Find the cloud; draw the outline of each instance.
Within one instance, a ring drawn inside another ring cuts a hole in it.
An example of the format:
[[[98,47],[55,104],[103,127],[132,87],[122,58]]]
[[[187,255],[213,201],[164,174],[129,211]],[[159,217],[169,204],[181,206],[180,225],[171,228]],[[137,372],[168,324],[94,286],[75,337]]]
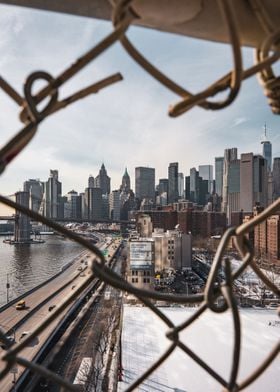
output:
[[[248,121],[249,120],[245,117],[237,117],[236,120],[235,118],[231,127],[232,128],[240,125],[241,124],[242,124]]]
[[[214,164],[214,156],[222,156],[225,148],[237,146],[241,152],[251,151],[260,152],[259,142],[262,126],[265,120],[271,130],[274,151],[279,151],[279,146],[277,117],[272,115],[261,90],[254,78],[245,82],[235,102],[225,110],[210,112],[197,107],[177,119],[168,117],[168,104],[178,102],[180,98],[155,80],[131,59],[118,42],[58,90],[60,99],[98,80],[116,72],[122,72],[124,80],[72,105],[43,121],[35,138],[11,164],[0,178],[1,191],[8,194],[18,190],[27,178],[47,179],[50,169],[58,169],[65,193],[71,189],[82,191],[85,187],[90,173],[96,176],[103,160],[112,181],[112,188],[118,187],[126,165],[134,184],[134,168],[141,165],[155,167],[157,178],[167,177],[168,162],[179,161],[179,170],[187,176],[190,168],[202,164]],[[22,9],[0,6],[0,24],[7,27],[8,32],[1,36],[5,60],[0,59],[0,72],[18,91],[22,91],[22,86],[26,76],[35,70],[43,69],[55,76],[59,74],[112,30],[110,23],[80,17]],[[192,91],[199,91],[230,70],[232,65],[229,46],[216,44],[133,27],[128,33],[135,44],[155,65],[181,85]],[[18,120],[18,107],[0,90],[1,109],[0,114],[0,141],[3,145],[22,125]],[[244,50],[245,61],[249,62],[251,50]],[[221,97],[212,97],[213,102]]]

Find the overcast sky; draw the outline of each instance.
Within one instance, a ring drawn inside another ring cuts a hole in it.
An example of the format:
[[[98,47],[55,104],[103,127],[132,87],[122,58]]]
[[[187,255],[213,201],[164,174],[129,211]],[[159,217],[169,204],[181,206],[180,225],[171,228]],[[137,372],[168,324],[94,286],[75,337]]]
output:
[[[81,193],[86,186],[89,174],[96,176],[103,161],[111,178],[112,190],[119,187],[125,167],[127,167],[134,187],[134,170],[136,166],[147,166],[156,168],[156,179],[167,177],[167,169],[169,162],[179,161],[179,170],[188,176],[190,168],[203,164],[214,164],[214,156],[222,156],[225,148],[238,147],[239,152],[261,153],[260,142],[264,123],[267,123],[269,138],[273,145],[273,156],[280,156],[280,134],[279,117],[272,114],[261,89],[255,77],[243,83],[241,92],[234,104],[224,110],[212,112],[197,108],[175,119],[168,116],[168,105],[179,101],[178,97],[161,85],[141,69],[117,43],[59,90],[60,98],[116,72],[121,72],[125,79],[73,105],[46,119],[40,126],[36,137],[9,166],[0,178],[1,193],[8,195],[22,188],[23,182],[30,178],[39,178],[43,181],[47,180],[50,169],[58,169],[64,194],[73,189]],[[111,23],[92,19],[0,5],[0,24],[1,28],[0,45],[0,74],[22,94],[22,86],[26,77],[35,70],[44,70],[56,76],[81,55],[109,33],[112,29]],[[231,69],[231,49],[226,45],[197,40],[140,28],[130,28],[128,35],[138,48],[163,71],[192,92],[198,92]],[[4,144],[22,125],[18,120],[19,108],[4,92],[0,91],[0,145]],[[251,49],[243,49],[245,66],[252,64],[253,53]]]

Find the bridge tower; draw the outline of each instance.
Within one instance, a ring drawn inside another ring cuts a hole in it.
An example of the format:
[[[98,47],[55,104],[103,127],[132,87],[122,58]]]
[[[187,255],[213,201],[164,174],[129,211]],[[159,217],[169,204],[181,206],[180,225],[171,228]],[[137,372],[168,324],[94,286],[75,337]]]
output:
[[[14,238],[15,242],[24,243],[30,242],[30,230],[31,232],[30,218],[26,215],[17,210],[16,210],[14,234]],[[24,192],[20,191],[15,194],[16,198],[16,202],[27,208],[29,207],[29,192]]]

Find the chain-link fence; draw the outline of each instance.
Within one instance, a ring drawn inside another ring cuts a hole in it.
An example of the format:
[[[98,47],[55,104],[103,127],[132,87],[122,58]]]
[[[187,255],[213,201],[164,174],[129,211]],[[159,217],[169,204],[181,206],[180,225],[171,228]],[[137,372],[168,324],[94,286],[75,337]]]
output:
[[[21,356],[22,350],[52,322],[87,287],[95,276],[114,287],[134,295],[148,307],[165,323],[168,330],[166,334],[171,344],[162,356],[140,377],[126,390],[131,391],[144,381],[152,372],[160,366],[176,347],[180,348],[203,368],[228,391],[240,391],[253,382],[269,365],[279,352],[280,343],[275,346],[255,371],[244,380],[237,382],[240,357],[241,328],[239,311],[233,293],[233,283],[247,267],[251,267],[266,286],[279,296],[279,288],[267,278],[254,261],[253,250],[246,236],[254,227],[264,221],[271,215],[280,210],[280,200],[276,201],[260,214],[237,228],[231,228],[226,231],[218,247],[203,294],[183,295],[173,295],[143,290],[132,286],[108,267],[101,251],[85,239],[54,222],[0,195],[0,202],[24,213],[36,221],[41,222],[82,245],[92,253],[92,274],[72,293],[43,321],[25,339],[8,350],[2,357],[5,367],[0,373],[0,380],[4,378],[15,364],[21,365],[39,374],[56,382],[67,390],[75,391],[76,387],[70,382],[65,380],[38,364],[27,360]],[[228,106],[236,97],[244,79],[258,73],[274,113],[280,113],[279,77],[275,77],[271,65],[280,58],[280,30],[273,31],[264,8],[258,0],[249,1],[260,24],[267,33],[267,37],[260,47],[256,49],[256,64],[244,71],[242,64],[242,55],[237,23],[232,3],[228,0],[218,0],[223,22],[227,27],[229,39],[232,47],[234,62],[233,70],[203,91],[194,95],[171,80],[154,66],[134,47],[125,34],[131,23],[141,17],[133,10],[133,0],[114,0],[112,4],[112,18],[114,29],[109,35],[55,78],[45,71],[37,71],[29,75],[24,86],[24,97],[20,96],[4,79],[0,77],[0,86],[21,108],[20,118],[25,125],[0,151],[0,173],[29,142],[37,132],[39,124],[50,115],[63,108],[122,79],[122,76],[118,73],[91,85],[60,101],[58,99],[59,88],[118,40],[133,59],[155,78],[182,98],[179,103],[171,107],[169,114],[176,117],[196,105],[207,109],[216,110]],[[226,379],[205,362],[180,340],[180,332],[194,322],[207,308],[218,314],[230,309],[233,318],[234,346],[230,376]],[[192,316],[180,325],[176,325],[155,306],[153,300],[161,300],[186,304],[200,304]],[[230,261],[222,256],[232,236],[242,260],[240,267],[233,272]],[[32,87],[37,80],[44,80],[49,84],[37,94],[32,96]],[[224,101],[209,101],[208,98],[228,89],[228,95]],[[215,283],[219,268],[224,265],[225,281],[217,286]],[[38,104],[49,96],[49,102],[43,110],[39,111]],[[0,330],[0,339],[5,345],[9,343],[4,331]]]

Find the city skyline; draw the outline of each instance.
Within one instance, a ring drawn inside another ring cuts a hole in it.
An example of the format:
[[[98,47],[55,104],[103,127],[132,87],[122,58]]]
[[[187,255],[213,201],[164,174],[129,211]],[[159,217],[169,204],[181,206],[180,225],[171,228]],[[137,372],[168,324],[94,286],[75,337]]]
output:
[[[214,163],[214,158],[221,155],[224,149],[234,146],[241,152],[261,153],[261,136],[264,132],[263,125],[267,123],[268,137],[273,145],[273,157],[280,156],[279,118],[271,113],[261,88],[254,77],[245,82],[237,99],[228,109],[212,112],[196,108],[176,119],[169,118],[167,114],[169,104],[179,99],[156,82],[135,64],[117,44],[103,55],[62,89],[64,96],[91,82],[96,81],[118,71],[122,72],[124,80],[68,108],[49,118],[40,125],[38,135],[7,168],[0,178],[1,193],[10,194],[28,178],[42,178],[49,168],[58,168],[62,175],[65,189],[72,189],[72,183],[77,184],[77,189],[83,189],[89,173],[97,172],[103,160],[112,178],[112,190],[119,186],[119,174],[125,167],[148,166],[157,168],[157,178],[167,178],[167,167],[170,162],[180,161],[180,172],[187,173],[191,167]],[[0,46],[6,56],[0,60],[1,74],[20,92],[27,75],[34,70],[43,68],[56,75],[110,31],[111,23],[92,19],[1,5],[0,21],[5,31],[0,42]],[[148,53],[151,61],[155,61],[162,70],[192,91],[199,91],[231,68],[230,46],[133,27],[129,30],[130,36],[144,53]],[[7,95],[0,91],[1,106],[0,121],[0,145],[4,144],[22,125],[18,120],[18,109]],[[245,67],[252,63],[252,49],[244,48],[243,52]],[[134,183],[134,173],[130,170],[132,183]],[[48,26],[48,34],[44,34],[44,26]],[[168,63],[166,51],[162,48],[168,48]]]
[[[60,178],[62,183],[63,189],[63,195],[74,190],[78,192],[83,192],[92,178],[95,183],[95,179],[99,176],[100,171],[103,167],[110,176],[110,169],[108,169],[107,165],[102,161],[96,171],[88,174],[85,179],[81,188],[76,187],[75,183],[70,184],[67,190],[65,184],[60,168],[49,168],[42,178],[38,178],[31,175],[30,178],[25,178],[22,184],[26,181],[33,180],[38,180],[44,182],[47,177],[47,173],[51,170],[58,170]],[[111,186],[111,190],[115,190],[120,189],[122,185],[122,181],[123,173],[127,173],[130,178],[131,188],[135,192],[135,169],[138,167],[129,168],[126,166],[124,166],[122,171],[118,173],[119,180],[113,177],[109,177],[111,178],[113,184],[118,184],[115,186]],[[225,148],[211,163],[209,162],[202,165],[198,164],[197,166],[193,165],[186,171],[182,171],[180,162],[176,162],[180,171],[184,176],[184,178],[189,175],[192,168],[196,168],[199,172],[199,167],[206,167],[212,166],[213,173],[212,174],[214,180],[216,181],[215,170],[215,166],[216,160],[224,156]],[[150,165],[146,166],[142,165],[139,167],[155,170],[155,185],[157,186],[161,179],[168,179],[168,165],[173,164],[169,162],[166,166],[166,171],[165,176],[161,176],[157,174],[157,168],[155,168]],[[231,149],[237,149],[236,155],[237,153],[240,158],[242,154],[247,154],[251,153],[254,155],[259,155],[263,156],[261,151],[241,151],[235,147],[231,147]],[[15,192],[23,190],[24,186],[20,185],[16,189],[12,190],[12,192],[6,196],[13,195]],[[274,158],[280,159],[280,157],[274,157],[272,153],[272,167],[273,165]],[[99,187],[96,184],[95,187]],[[273,146],[272,151],[273,153]]]

